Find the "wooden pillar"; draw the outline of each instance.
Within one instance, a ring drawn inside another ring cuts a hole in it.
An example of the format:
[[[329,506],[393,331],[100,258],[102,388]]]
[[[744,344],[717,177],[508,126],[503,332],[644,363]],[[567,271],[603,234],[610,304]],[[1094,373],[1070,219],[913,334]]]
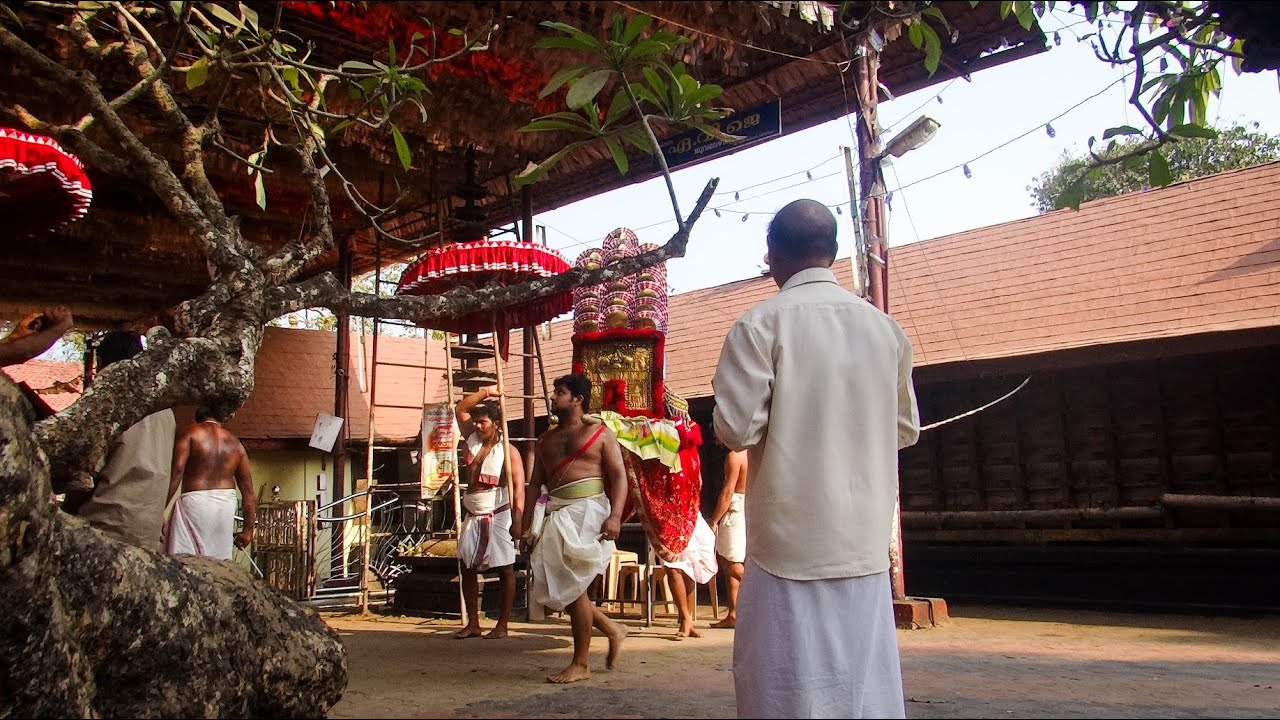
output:
[[[535,366],[535,352],[534,335],[537,331],[536,326],[524,328],[522,332],[523,350],[522,378],[523,382],[523,437],[532,438],[535,434],[535,404],[534,400],[535,390],[534,378]],[[533,207],[532,186],[526,185],[521,188],[522,241],[528,243],[534,242],[533,222]],[[533,442],[525,443],[524,453],[525,467],[532,467]]]
[[[864,241],[868,249],[869,295],[873,305],[883,311],[887,309],[887,276],[884,271],[883,260],[885,256],[887,225],[884,210],[884,186],[881,178],[878,112],[878,86],[879,52],[865,44],[862,55],[852,64],[856,96],[858,103],[856,128],[859,154],[860,199]],[[906,599],[900,516],[900,496],[895,501],[895,512],[890,545],[890,571],[894,600]]]
[[[347,496],[346,480],[347,442],[349,431],[349,399],[348,395],[350,358],[350,315],[346,312],[337,314],[334,384],[334,415],[344,420],[331,453],[332,463],[332,496],[335,501]],[[347,290],[351,290],[352,276],[351,237],[347,235],[338,242],[339,268],[339,280]],[[331,523],[331,558],[344,558],[343,568],[345,564],[344,522]],[[344,506],[340,505],[330,510],[330,515],[346,515]]]

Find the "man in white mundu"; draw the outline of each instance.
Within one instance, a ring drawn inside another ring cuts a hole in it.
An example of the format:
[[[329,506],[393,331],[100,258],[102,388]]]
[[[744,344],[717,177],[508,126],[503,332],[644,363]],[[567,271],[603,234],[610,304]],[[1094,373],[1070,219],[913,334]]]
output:
[[[746,450],[738,450],[727,453],[724,465],[724,483],[710,524],[716,535],[716,554],[726,581],[727,591],[727,613],[724,619],[711,626],[715,628],[736,628],[738,594],[743,576],[746,553],[746,536],[744,506],[748,463]]]
[[[592,628],[599,629],[609,640],[606,668],[613,668],[627,629],[607,617],[586,595],[587,587],[605,570],[614,551],[628,489],[620,446],[615,436],[602,422],[587,422],[583,415],[590,407],[591,382],[581,375],[568,375],[555,379],[552,409],[558,424],[539,438],[533,475],[525,508],[526,532],[522,541],[534,575],[533,601],[556,610],[567,610],[571,619],[574,644],[573,661],[563,670],[548,677],[549,682],[568,683],[590,678],[588,662]],[[534,527],[536,500],[544,485],[550,495],[540,527]]]
[[[175,441],[167,512],[171,512],[163,527],[164,549],[170,554],[194,554],[226,560],[231,558],[233,544],[242,549],[252,543],[256,511],[256,502],[247,454],[239,440],[219,423],[205,407],[196,410],[196,422],[183,431]],[[240,490],[245,521],[243,531],[234,533],[237,486]]]
[[[837,253],[837,222],[828,208],[814,200],[796,200],[775,213],[766,236],[769,270],[780,292],[745,312],[727,334],[713,381],[715,434],[730,450],[748,449],[746,568],[741,587],[734,643],[734,677],[739,718],[903,718],[905,711],[889,574],[889,545],[898,481],[898,451],[918,440],[919,418],[912,383],[912,348],[906,334],[890,316],[840,286],[830,268]]]
[[[455,413],[464,440],[468,483],[462,502],[468,514],[462,523],[457,553],[462,565],[462,579],[468,623],[453,637],[463,639],[481,636],[479,574],[485,570],[499,569],[501,601],[499,618],[494,628],[485,637],[491,639],[508,637],[508,624],[515,598],[515,541],[520,535],[524,490],[524,469],[518,453],[512,451],[501,430],[502,420],[501,410],[497,405],[481,402],[501,395],[493,388],[485,388],[468,395],[456,406]],[[511,476],[511,488],[507,484],[507,470]]]

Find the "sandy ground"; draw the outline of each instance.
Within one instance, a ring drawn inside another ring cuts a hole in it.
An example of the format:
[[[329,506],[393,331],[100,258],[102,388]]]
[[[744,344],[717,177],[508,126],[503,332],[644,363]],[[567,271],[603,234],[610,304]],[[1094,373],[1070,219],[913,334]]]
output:
[[[1203,717],[1267,718],[1280,716],[1280,617],[1212,617],[990,607],[952,607],[952,623],[940,628],[899,632],[909,718],[1030,717],[1194,718]],[[331,614],[324,617],[341,634],[349,652],[350,678],[346,692],[330,717],[504,718],[517,717],[566,718],[733,717],[735,709],[731,668],[732,631],[708,629],[709,620],[699,621],[704,638],[674,641],[674,620],[662,617],[652,629],[631,621],[619,668],[604,670],[605,638],[597,636],[593,644],[592,680],[568,686],[550,685],[543,678],[567,664],[572,646],[567,619],[514,625],[512,639],[455,641],[450,637],[457,625],[405,616],[357,617]]]

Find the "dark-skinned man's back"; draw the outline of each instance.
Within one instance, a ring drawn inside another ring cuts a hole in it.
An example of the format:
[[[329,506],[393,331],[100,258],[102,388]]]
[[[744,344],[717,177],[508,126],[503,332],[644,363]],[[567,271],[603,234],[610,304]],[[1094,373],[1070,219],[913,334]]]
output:
[[[237,438],[202,409],[197,412],[197,421],[179,434],[175,443],[170,489],[170,498],[181,489],[181,496],[171,503],[176,508],[166,527],[166,547],[172,554],[197,554],[229,559],[232,540],[237,547],[245,548],[253,539],[256,503],[247,453]],[[232,537],[236,488],[240,491],[245,521],[244,529]]]

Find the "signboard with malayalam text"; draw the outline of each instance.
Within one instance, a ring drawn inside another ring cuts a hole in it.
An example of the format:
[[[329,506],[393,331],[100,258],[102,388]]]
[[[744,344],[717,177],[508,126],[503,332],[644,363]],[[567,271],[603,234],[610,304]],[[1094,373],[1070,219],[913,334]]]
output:
[[[739,136],[743,139],[733,142],[725,142],[694,128],[660,143],[670,169],[741,149],[761,141],[781,135],[781,103],[779,98],[733,114],[711,125],[725,134]]]

